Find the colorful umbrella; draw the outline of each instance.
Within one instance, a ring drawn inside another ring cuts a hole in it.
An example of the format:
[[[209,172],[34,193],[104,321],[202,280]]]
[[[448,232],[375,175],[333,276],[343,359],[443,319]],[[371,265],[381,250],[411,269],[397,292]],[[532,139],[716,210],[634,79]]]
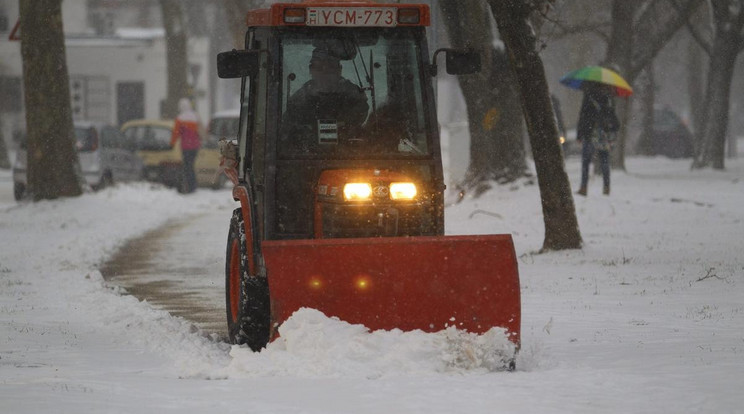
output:
[[[580,89],[587,84],[594,84],[607,85],[617,96],[624,97],[632,95],[633,91],[629,84],[617,73],[609,69],[598,66],[587,66],[571,72],[563,76],[560,80],[561,83],[573,89]]]

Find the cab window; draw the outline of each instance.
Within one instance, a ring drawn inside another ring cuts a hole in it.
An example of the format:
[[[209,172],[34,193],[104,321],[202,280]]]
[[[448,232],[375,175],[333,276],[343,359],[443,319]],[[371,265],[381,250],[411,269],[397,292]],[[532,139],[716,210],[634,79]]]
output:
[[[386,156],[420,156],[429,154],[423,99],[422,65],[414,30],[391,30],[383,28],[356,29],[332,28],[321,30],[315,28],[312,32],[300,29],[286,33],[281,42],[282,92],[280,97],[282,115],[279,138],[279,155],[292,158],[317,155],[343,158],[351,156],[371,157]]]

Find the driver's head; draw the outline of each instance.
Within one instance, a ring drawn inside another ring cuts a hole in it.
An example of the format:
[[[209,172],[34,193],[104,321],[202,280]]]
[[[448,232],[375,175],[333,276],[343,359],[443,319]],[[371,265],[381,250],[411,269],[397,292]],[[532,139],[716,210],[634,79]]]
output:
[[[312,78],[317,81],[321,81],[335,79],[341,75],[341,67],[340,60],[334,56],[330,55],[326,50],[317,48],[313,51],[309,66],[310,73]]]

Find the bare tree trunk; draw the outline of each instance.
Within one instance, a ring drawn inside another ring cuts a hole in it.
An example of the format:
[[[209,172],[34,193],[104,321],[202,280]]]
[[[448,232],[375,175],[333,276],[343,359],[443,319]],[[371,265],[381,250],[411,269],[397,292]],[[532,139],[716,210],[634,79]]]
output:
[[[696,138],[700,136],[699,132],[703,130],[704,119],[705,113],[703,103],[705,94],[703,77],[704,73],[701,69],[703,66],[703,49],[694,41],[690,40],[689,44],[688,61],[688,93],[690,102],[692,127]]]
[[[604,64],[620,73],[632,85],[638,75],[653,59],[663,47],[682,26],[686,24],[690,17],[705,0],[650,1],[646,0],[613,0],[612,11],[612,29]],[[625,170],[625,155],[628,136],[628,122],[630,118],[630,100],[619,100],[617,104],[618,114],[621,119],[621,128],[618,135],[619,139],[612,155],[612,168]]]
[[[611,35],[606,54],[604,65],[616,71],[627,78],[627,74],[631,66],[633,30],[634,17],[638,8],[642,3],[638,0],[614,0],[612,7],[612,26]],[[627,100],[619,100],[617,104],[618,112],[622,121],[618,135],[618,142],[612,152],[612,167],[618,169],[625,170],[625,154],[627,138],[627,121],[629,117],[630,106]],[[627,80],[632,83],[632,78]]]
[[[613,66],[622,73],[627,72],[631,64],[634,15],[640,4],[640,0],[614,0],[612,7],[612,22],[611,34],[605,58],[605,64]]]
[[[654,134],[653,130],[654,118],[655,86],[654,73],[653,65],[649,65],[647,69],[641,72],[636,81],[639,90],[638,94],[640,99],[636,101],[639,105],[642,119],[641,124],[641,131],[638,143],[636,147],[638,153],[644,155],[654,155]]]
[[[224,9],[227,16],[230,33],[232,34],[234,47],[237,49],[243,49],[245,46],[245,36],[247,28],[246,23],[246,13],[250,10],[256,9],[264,7],[268,7],[271,1],[267,0],[221,0],[221,4]]]
[[[527,20],[533,10],[533,2],[528,0],[489,0],[498,27],[509,54],[511,66],[516,75],[521,93],[523,111],[529,134],[536,167],[545,223],[545,235],[543,250],[555,250],[580,248],[582,242],[569,182],[565,169],[559,142],[559,134],[553,112],[543,65],[536,48],[536,39],[533,31]]]
[[[703,168],[711,165],[714,169],[724,169],[725,151],[725,144],[729,121],[730,91],[735,63],[743,41],[742,28],[744,24],[744,0],[723,0],[711,2],[715,25],[715,32],[707,79],[707,85],[704,109],[705,113],[703,120],[704,124],[699,142],[701,144],[693,162],[693,168]],[[738,13],[735,13],[733,5],[738,5]]]
[[[165,30],[167,69],[167,94],[166,99],[161,109],[161,116],[165,118],[174,118],[178,113],[178,102],[180,98],[190,97],[191,93],[188,83],[188,75],[189,69],[187,53],[187,36],[184,18],[179,0],[160,0],[163,22]]]
[[[631,66],[626,68],[627,81],[632,82],[641,71],[646,67],[677,32],[681,28],[686,25],[706,0],[671,0],[659,1],[643,0],[643,9],[641,14],[634,25],[632,33],[632,53]],[[629,0],[614,0],[624,2]]]
[[[491,180],[503,183],[512,181],[525,175],[527,170],[523,138],[523,123],[519,103],[519,95],[504,51],[493,48],[494,35],[492,31],[490,17],[487,13],[488,5],[482,0],[467,0],[463,2],[439,1],[441,6],[452,46],[458,48],[472,47],[480,50],[484,61],[481,72],[473,75],[459,76],[458,80],[466,102],[471,140],[470,147],[470,162],[464,181],[458,186],[463,190],[475,189],[476,197],[489,189]]]
[[[7,147],[3,133],[2,118],[0,116],[0,169],[7,169],[11,168],[8,155]]]
[[[61,0],[20,0],[20,25],[22,33],[21,48],[23,63],[24,93],[26,113],[28,161],[28,188],[35,200],[50,199],[80,195],[82,191],[76,170],[78,165],[70,103],[69,85],[61,10]]]
[[[247,29],[245,17],[248,9],[244,4],[245,2],[238,0],[222,0],[222,4],[228,21],[229,29],[233,39],[233,44],[236,49],[244,49],[245,45],[245,34]]]

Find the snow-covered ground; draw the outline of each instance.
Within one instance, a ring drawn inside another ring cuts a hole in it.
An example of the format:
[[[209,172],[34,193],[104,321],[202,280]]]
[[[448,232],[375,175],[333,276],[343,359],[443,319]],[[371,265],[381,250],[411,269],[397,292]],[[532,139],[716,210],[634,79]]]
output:
[[[673,161],[662,158],[629,158],[628,173],[614,172],[611,197],[602,196],[599,178],[591,183],[589,197],[574,199],[585,248],[537,255],[543,241],[543,224],[537,186],[524,183],[495,188],[477,200],[469,199],[447,209],[448,234],[512,233],[519,258],[523,310],[522,347],[516,372],[491,372],[485,367],[452,364],[453,343],[443,334],[368,332],[309,310],[297,313],[286,325],[281,339],[259,354],[218,342],[193,328],[191,324],[126,295],[102,279],[97,267],[126,241],[175,217],[222,215],[226,228],[233,204],[228,191],[201,191],[187,197],[142,183],[116,187],[73,199],[17,205],[12,199],[9,172],[0,170],[0,413],[178,412],[299,413],[646,413],[744,412],[744,337],[744,159],[727,160],[727,171],[689,171],[689,161]],[[567,159],[567,169],[574,186],[578,178],[578,159]],[[193,240],[194,250],[224,252],[224,246],[201,246]],[[214,229],[222,240],[227,228]]]

